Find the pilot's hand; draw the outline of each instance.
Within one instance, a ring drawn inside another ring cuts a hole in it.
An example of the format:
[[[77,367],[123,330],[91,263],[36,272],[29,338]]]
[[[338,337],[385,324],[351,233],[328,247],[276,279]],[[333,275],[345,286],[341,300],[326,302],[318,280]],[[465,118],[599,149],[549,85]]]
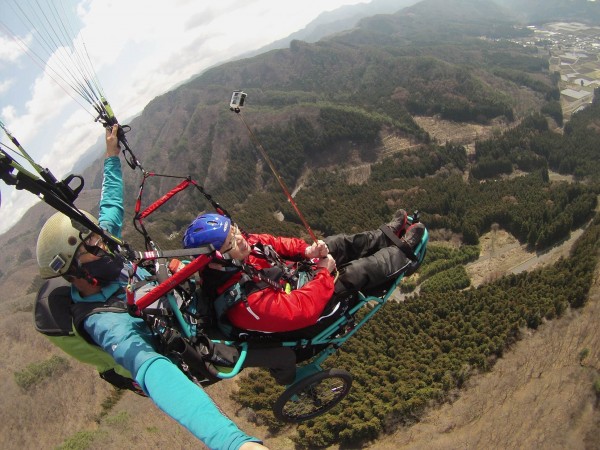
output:
[[[239,450],[269,450],[268,448],[258,443],[254,442],[245,442],[240,446]]]
[[[118,132],[119,126],[120,125],[116,124],[111,127],[106,129],[106,158],[113,156],[118,156],[121,150],[118,139]]]
[[[317,263],[317,267],[323,267],[325,268],[331,273],[336,270],[336,263],[332,256],[329,254],[325,257],[320,259]]]
[[[314,243],[310,246],[305,249],[305,257],[308,259],[318,258],[322,258],[328,255],[329,251],[327,246],[324,241],[320,240]]]

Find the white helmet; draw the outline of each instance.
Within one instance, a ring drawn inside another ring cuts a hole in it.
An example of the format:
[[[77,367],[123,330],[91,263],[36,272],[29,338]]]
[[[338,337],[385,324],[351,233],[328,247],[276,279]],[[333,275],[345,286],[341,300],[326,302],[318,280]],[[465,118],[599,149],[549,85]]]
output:
[[[40,274],[43,279],[47,279],[61,276],[67,273],[71,265],[77,249],[82,242],[81,236],[84,240],[91,234],[90,230],[75,222],[63,213],[57,212],[47,220],[41,230],[37,240],[36,253]],[[96,224],[98,223],[97,219],[93,217],[89,212],[82,211],[86,216]]]

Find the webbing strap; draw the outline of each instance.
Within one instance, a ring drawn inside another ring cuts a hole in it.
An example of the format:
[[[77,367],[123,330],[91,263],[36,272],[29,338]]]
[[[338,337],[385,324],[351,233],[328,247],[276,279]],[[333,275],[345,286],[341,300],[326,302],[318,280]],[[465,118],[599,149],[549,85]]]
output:
[[[246,264],[242,264],[242,270],[251,277],[253,282],[262,282],[276,290],[280,292],[284,292],[285,290],[284,286],[283,286],[276,281],[265,275],[262,271],[257,269],[250,265]]]
[[[227,217],[231,218],[230,214],[217,202],[195,181],[189,176],[185,177],[149,172],[144,172],[143,178],[139,187],[138,194],[135,205],[134,218],[134,228],[143,235],[148,249],[154,249],[155,245],[144,226],[143,219],[147,217],[172,198],[176,194],[184,190],[191,185],[200,191],[207,201],[212,205],[216,212]],[[144,211],[140,212],[144,187],[147,178],[152,176],[171,178],[185,178],[180,183],[164,195],[147,207]]]
[[[388,225],[381,225],[380,229],[392,242],[395,245],[400,248],[400,249],[411,261],[415,261],[418,259],[411,248],[406,241],[398,237],[392,230]]]
[[[140,315],[140,310],[142,310],[151,304],[156,300],[175,288],[189,278],[193,276],[195,272],[200,271],[212,260],[211,256],[207,255],[200,255],[180,270],[155,287],[132,305],[133,299],[128,299],[130,313],[134,315]]]
[[[178,185],[153,203],[149,206],[141,213],[136,215],[136,219],[140,220],[148,216],[179,192],[184,190],[192,183],[189,178],[184,180]],[[140,192],[140,197],[138,197],[138,201],[142,200],[141,199],[141,189]],[[140,205],[136,204],[136,209]]]

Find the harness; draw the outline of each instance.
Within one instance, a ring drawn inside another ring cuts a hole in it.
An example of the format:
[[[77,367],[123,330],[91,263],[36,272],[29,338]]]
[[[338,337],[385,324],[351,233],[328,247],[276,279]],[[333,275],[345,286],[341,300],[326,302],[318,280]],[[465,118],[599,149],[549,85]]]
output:
[[[35,327],[37,331],[47,336],[52,342],[74,358],[97,367],[101,378],[121,389],[129,389],[141,395],[145,395],[135,381],[131,378],[131,374],[118,364],[94,342],[84,328],[85,319],[94,314],[107,312],[128,313],[128,304],[121,298],[125,288],[121,288],[105,302],[72,302],[70,284],[61,278],[55,278],[45,282],[38,292],[34,309]],[[218,372],[208,365],[232,367],[239,357],[237,349],[214,343],[199,331],[205,325],[200,315],[203,311],[198,311],[189,298],[181,298],[180,310],[192,324],[196,325],[197,331],[193,337],[185,338],[178,332],[174,315],[164,303],[165,299],[161,298],[143,311],[142,318],[156,337],[155,347],[158,352],[177,361],[181,369],[193,380],[204,385],[211,384],[221,379],[213,375]],[[133,290],[140,294],[153,288],[153,277],[148,277],[135,283]]]
[[[280,292],[288,293],[301,287],[309,281],[314,278],[315,270],[311,263],[304,261],[287,264],[271,245],[259,243],[252,246],[252,253],[256,256],[266,260],[271,267],[259,269],[251,265],[233,260],[221,259],[214,261],[221,266],[221,284],[227,285],[227,281],[242,273],[238,280],[224,289],[214,300],[213,304],[218,327],[227,335],[248,335],[247,330],[238,330],[226,320],[226,312],[239,303],[243,303],[248,313],[258,320],[259,316],[253,311],[247,299],[251,294],[269,287]]]
[[[117,388],[130,390],[141,396],[146,395],[125,369],[114,362],[111,357],[91,341],[88,334],[83,330],[83,322],[90,314],[107,311],[114,312],[126,312],[124,302],[91,303],[84,303],[76,304],[72,302],[70,284],[61,278],[55,278],[45,282],[38,292],[34,308],[34,322],[36,330],[41,333],[68,354],[82,362],[96,366],[100,377]]]

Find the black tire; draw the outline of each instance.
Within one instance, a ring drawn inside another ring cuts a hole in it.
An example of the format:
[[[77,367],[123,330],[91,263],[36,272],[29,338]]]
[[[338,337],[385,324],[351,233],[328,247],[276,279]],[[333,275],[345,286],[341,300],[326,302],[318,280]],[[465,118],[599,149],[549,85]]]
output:
[[[352,375],[347,371],[340,369],[329,369],[324,371],[320,371],[305,378],[290,386],[282,393],[273,406],[273,411],[276,418],[285,422],[298,423],[318,416],[328,411],[338,404],[349,392],[352,384]]]

